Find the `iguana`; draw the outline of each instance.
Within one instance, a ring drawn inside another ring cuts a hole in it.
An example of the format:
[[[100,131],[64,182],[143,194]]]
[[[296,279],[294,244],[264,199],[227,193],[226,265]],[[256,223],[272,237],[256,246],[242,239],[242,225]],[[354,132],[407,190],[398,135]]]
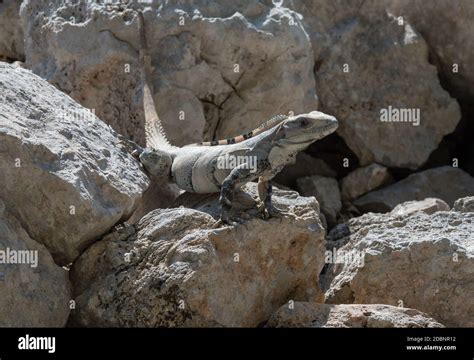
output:
[[[248,182],[258,179],[258,194],[262,202],[260,209],[267,217],[280,216],[284,213],[276,208],[271,203],[272,189],[270,181],[284,166],[293,161],[297,153],[305,149],[312,143],[334,132],[339,127],[335,117],[316,111],[294,116],[279,115],[269,120],[253,131],[230,139],[188,145],[183,147],[172,146],[167,139],[164,130],[155,108],[151,79],[152,69],[146,41],[143,14],[138,12],[140,40],[140,58],[142,67],[143,95],[143,103],[145,115],[146,148],[140,151],[139,158],[147,172],[156,179],[174,182],[179,188],[192,193],[220,193],[221,219],[223,223],[233,223],[235,219],[230,216],[235,191]],[[235,166],[225,166],[231,163]]]

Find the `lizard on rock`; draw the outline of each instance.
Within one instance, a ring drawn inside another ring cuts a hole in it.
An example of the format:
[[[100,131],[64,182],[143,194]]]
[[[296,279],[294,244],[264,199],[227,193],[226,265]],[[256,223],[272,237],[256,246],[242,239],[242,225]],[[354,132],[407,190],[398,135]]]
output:
[[[145,169],[152,177],[173,182],[184,191],[195,193],[220,193],[221,219],[223,223],[233,223],[235,219],[230,216],[235,191],[244,184],[258,179],[258,194],[262,203],[260,209],[266,217],[282,216],[283,212],[273,206],[271,201],[272,193],[271,179],[286,165],[294,161],[296,154],[306,148],[312,143],[334,132],[339,127],[335,117],[316,111],[293,116],[278,115],[264,123],[253,131],[230,139],[193,144],[182,147],[174,146],[167,140],[163,126],[156,112],[151,81],[151,60],[147,47],[143,14],[138,12],[140,39],[140,59],[142,67],[143,103],[145,115],[146,149],[140,150],[139,158]]]

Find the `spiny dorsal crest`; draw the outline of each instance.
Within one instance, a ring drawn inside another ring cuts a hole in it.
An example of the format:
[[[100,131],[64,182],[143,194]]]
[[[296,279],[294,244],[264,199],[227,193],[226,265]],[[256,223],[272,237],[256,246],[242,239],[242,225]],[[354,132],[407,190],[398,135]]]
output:
[[[153,95],[153,88],[151,82],[152,69],[151,66],[151,58],[148,52],[145,29],[144,17],[142,12],[138,10],[138,22],[140,41],[140,57],[143,87],[143,103],[145,115],[145,124],[146,146],[148,148],[159,149],[172,147],[167,138],[161,121],[156,111]]]

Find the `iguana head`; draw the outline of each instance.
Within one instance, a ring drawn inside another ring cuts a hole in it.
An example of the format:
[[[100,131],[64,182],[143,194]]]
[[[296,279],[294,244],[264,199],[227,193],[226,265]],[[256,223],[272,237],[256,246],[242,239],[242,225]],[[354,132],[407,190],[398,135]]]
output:
[[[323,138],[332,133],[338,128],[338,122],[335,117],[317,111],[313,111],[309,113],[291,116],[279,124],[275,129],[273,141],[282,146],[304,148],[313,142]]]
[[[163,178],[167,178],[170,173],[172,162],[172,157],[165,151],[160,150],[156,149],[151,149],[147,148],[139,155],[139,159],[149,174],[155,177]]]

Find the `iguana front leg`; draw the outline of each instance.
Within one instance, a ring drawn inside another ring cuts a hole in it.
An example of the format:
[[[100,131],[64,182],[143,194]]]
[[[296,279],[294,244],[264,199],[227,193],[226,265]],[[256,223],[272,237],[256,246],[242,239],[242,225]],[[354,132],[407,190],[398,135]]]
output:
[[[221,208],[221,218],[222,222],[228,224],[233,222],[230,217],[230,213],[232,206],[236,185],[250,180],[251,175],[249,167],[245,164],[241,164],[240,166],[234,168],[230,173],[225,179],[222,184],[219,201]]]
[[[265,217],[281,217],[287,213],[277,208],[273,205],[271,200],[272,196],[272,186],[269,180],[265,180],[261,175],[258,182],[258,189],[259,197],[262,202],[262,206],[259,210],[263,213]]]

